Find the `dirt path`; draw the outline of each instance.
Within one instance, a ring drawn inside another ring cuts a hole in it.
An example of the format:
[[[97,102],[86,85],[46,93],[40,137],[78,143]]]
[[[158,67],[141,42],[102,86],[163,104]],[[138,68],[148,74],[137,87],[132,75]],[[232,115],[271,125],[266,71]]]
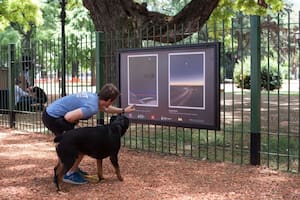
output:
[[[0,128],[0,199],[22,200],[29,199],[64,199],[85,200],[89,199],[114,200],[121,200],[125,199],[132,200],[156,200],[167,199],[190,200],[195,199],[203,200],[207,199],[218,200],[235,200],[270,199],[274,200],[285,199],[285,200],[300,199],[300,175],[273,171],[272,170],[249,166],[242,166],[225,163],[211,163],[207,161],[197,161],[189,159],[172,156],[164,156],[152,153],[140,152],[124,148],[121,151],[119,155],[121,170],[125,182],[119,182],[107,158],[104,162],[104,174],[106,181],[99,183],[89,183],[85,185],[78,186],[62,183],[63,194],[58,194],[52,181],[53,169],[56,162],[56,157],[51,135],[31,134],[19,131]],[[81,165],[82,168],[92,174],[96,174],[96,165],[95,161],[85,156]]]

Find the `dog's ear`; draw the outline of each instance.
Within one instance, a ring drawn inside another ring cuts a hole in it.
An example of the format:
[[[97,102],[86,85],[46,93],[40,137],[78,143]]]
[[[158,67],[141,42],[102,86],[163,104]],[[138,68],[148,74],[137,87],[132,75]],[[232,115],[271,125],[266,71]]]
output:
[[[111,122],[110,126],[113,132],[116,132],[121,134],[121,136],[123,136],[129,127],[129,120],[126,116],[122,115],[120,116],[116,116],[114,120]]]
[[[111,123],[116,120],[117,116],[114,115],[110,117],[110,123]]]
[[[128,119],[127,117],[123,115],[124,116],[119,117],[121,118],[121,123],[122,125],[121,126],[122,128],[121,133],[122,131],[121,135],[122,133],[122,137],[126,132],[129,127],[130,123],[129,121],[129,117]]]
[[[119,124],[114,123],[110,124],[110,129],[113,135],[114,134],[119,134],[119,136],[120,136],[124,135],[122,133],[122,128],[120,124]]]

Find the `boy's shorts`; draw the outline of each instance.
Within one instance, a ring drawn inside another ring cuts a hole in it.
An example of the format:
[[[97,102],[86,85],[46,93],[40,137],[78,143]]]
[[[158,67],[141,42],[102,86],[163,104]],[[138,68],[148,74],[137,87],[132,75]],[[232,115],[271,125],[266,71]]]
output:
[[[74,129],[76,123],[71,123],[65,120],[64,117],[56,118],[53,117],[48,114],[45,109],[44,113],[43,111],[42,120],[45,126],[57,136],[62,134],[66,131]]]

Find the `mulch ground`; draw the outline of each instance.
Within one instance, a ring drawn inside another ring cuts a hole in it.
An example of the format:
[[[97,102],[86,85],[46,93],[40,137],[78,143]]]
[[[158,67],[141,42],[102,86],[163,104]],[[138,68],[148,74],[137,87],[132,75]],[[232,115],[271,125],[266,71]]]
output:
[[[124,181],[120,183],[115,174],[108,158],[103,161],[105,181],[98,183],[90,183],[79,186],[65,183],[61,184],[63,192],[58,194],[52,181],[53,169],[56,163],[56,157],[52,135],[38,134],[0,128],[0,199],[14,200],[19,199],[76,199],[85,200],[89,199],[130,200],[156,200],[167,199],[190,200],[195,199],[204,200],[208,199],[215,200],[248,200],[253,199],[296,200],[300,199],[300,175],[276,171],[256,166],[242,166],[229,163],[219,163],[195,160],[180,157],[161,155],[153,153],[143,152],[122,148],[119,155],[119,162]],[[82,168],[92,174],[96,174],[96,161],[85,156],[81,164]]]

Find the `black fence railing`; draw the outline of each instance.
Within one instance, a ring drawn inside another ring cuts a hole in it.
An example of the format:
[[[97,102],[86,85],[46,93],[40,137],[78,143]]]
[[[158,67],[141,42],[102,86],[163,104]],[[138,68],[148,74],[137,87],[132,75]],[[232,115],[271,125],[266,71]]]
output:
[[[217,41],[221,42],[220,101],[221,131],[148,124],[132,123],[131,127],[122,141],[124,146],[131,148],[190,157],[197,159],[204,159],[242,164],[250,164],[251,142],[251,131],[253,127],[251,120],[253,106],[251,102],[253,92],[251,88],[251,57],[250,47],[252,35],[251,36],[250,16],[237,16],[229,25],[224,22],[217,23],[212,27],[207,25],[193,33],[181,32],[180,26],[173,27],[172,34],[158,36],[143,34],[142,30],[107,33],[96,33],[102,36],[97,38],[94,33],[84,38],[67,38],[66,67],[66,93],[70,94],[86,90],[96,92],[100,82],[111,82],[119,86],[119,70],[117,60],[118,48],[141,48],[174,45],[196,44]],[[299,61],[299,17],[294,18],[290,15],[283,17],[279,15],[274,17],[261,17],[259,25],[261,38],[260,43],[261,87],[259,91],[260,99],[259,103],[260,113],[259,121],[260,139],[259,150],[260,164],[275,169],[296,172],[300,172],[300,134]],[[16,47],[15,60],[8,60],[9,51],[7,47],[1,47],[0,56],[1,73],[0,86],[1,90],[0,125],[7,127],[12,125],[16,128],[29,131],[48,133],[41,121],[41,110],[27,111],[14,108],[9,110],[9,100],[7,96],[11,88],[8,84],[9,72],[9,63],[16,64],[11,78],[24,77],[24,69],[22,73],[22,47]],[[45,42],[39,41],[32,45],[31,57],[26,60],[31,62],[32,66],[29,70],[29,76],[33,86],[41,87],[47,96],[47,101],[44,106],[59,98],[61,93],[61,79],[60,44],[59,40]],[[81,122],[83,126],[95,125],[97,121],[96,115],[93,119]],[[9,112],[15,113],[14,118],[10,117]],[[101,70],[102,74],[97,74],[97,70]],[[157,27],[149,27],[149,29],[157,29]],[[161,42],[156,38],[161,36]],[[187,33],[190,37],[184,37]],[[100,51],[96,50],[101,46]],[[13,124],[9,121],[13,119]]]

